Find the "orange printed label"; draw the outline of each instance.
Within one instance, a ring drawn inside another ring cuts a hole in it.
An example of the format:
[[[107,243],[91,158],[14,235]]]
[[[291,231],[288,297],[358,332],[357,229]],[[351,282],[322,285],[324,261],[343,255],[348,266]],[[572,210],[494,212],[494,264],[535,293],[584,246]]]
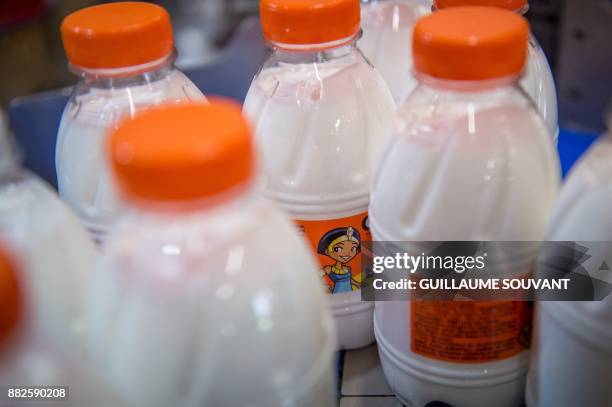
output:
[[[360,289],[362,280],[361,275],[361,258],[362,242],[371,240],[367,212],[354,216],[330,220],[296,220],[297,225],[313,249],[320,263],[320,274],[327,289],[333,294],[355,291]]]
[[[530,346],[532,314],[532,303],[512,301],[488,302],[412,301],[411,306],[411,348],[412,352],[428,358],[449,362],[468,363],[478,363],[498,361],[512,357],[529,348]]]

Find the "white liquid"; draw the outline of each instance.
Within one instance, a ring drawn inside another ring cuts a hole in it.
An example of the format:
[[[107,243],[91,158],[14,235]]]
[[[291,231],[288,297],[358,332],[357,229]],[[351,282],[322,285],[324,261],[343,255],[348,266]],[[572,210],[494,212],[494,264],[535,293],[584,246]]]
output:
[[[431,12],[431,1],[423,0],[388,0],[384,1],[371,1],[361,5],[361,16],[363,36],[359,42],[359,46],[368,60],[372,63],[384,78],[397,104],[401,104],[416,86],[417,82],[412,73],[412,35],[414,25],[419,18]]]
[[[95,239],[100,242],[120,213],[123,207],[106,164],[106,146],[104,142],[110,130],[121,120],[151,106],[163,103],[177,103],[183,101],[193,101],[204,100],[202,93],[180,71],[174,70],[162,78],[143,85],[107,89],[89,88],[87,92],[72,97],[64,112],[59,130],[56,151],[56,166],[58,177],[58,187],[61,198],[72,208]]]
[[[518,90],[504,87],[478,93],[448,92],[420,85],[400,110],[395,138],[388,144],[381,158],[373,190],[370,215],[373,238],[377,241],[511,240],[538,241],[543,238],[546,224],[555,201],[559,182],[559,164],[542,120]],[[375,309],[375,331],[385,374],[392,388],[405,404],[423,405],[434,400],[446,402],[456,407],[501,406],[516,407],[522,401],[528,357],[526,352],[498,362],[466,364],[445,362],[424,357],[410,351],[411,327],[410,305],[404,302],[377,302]]]
[[[44,333],[45,337],[52,338],[59,343],[73,345],[76,350],[84,347],[86,333],[84,320],[86,299],[94,271],[96,251],[89,237],[76,218],[64,205],[50,188],[37,178],[28,174],[21,174],[4,172],[0,181],[0,238],[10,246],[24,263],[21,267],[26,280],[22,283],[31,308],[32,318],[29,322],[36,332]]]
[[[265,200],[250,197],[235,200],[221,208],[185,213],[142,212],[127,216],[109,236],[91,303],[91,347],[96,367],[133,406],[269,406],[276,405],[331,406],[335,404],[332,356],[335,341],[332,322],[312,258],[290,223]]]
[[[609,384],[609,378],[612,374],[612,299],[608,296],[601,301],[585,302],[540,302],[536,319],[535,345],[526,393],[528,406],[543,407],[550,406],[567,407],[579,405],[600,406],[612,405],[612,390]],[[612,135],[608,134],[594,144],[572,170],[562,191],[549,227],[548,239],[555,241],[612,242],[612,216],[610,209],[612,202]],[[582,265],[591,276],[612,284],[611,271],[599,270],[604,260],[609,262],[612,244],[589,247],[588,257]]]
[[[5,135],[0,134],[0,241],[5,250],[9,251],[14,264],[21,299],[20,317],[14,330],[0,348],[0,383],[18,386],[70,386],[69,400],[61,405],[72,406],[92,405],[96,407],[121,406],[109,390],[87,366],[84,360],[87,339],[86,322],[86,304],[95,268],[96,248],[77,219],[51,189],[38,178],[18,168],[12,153],[12,147]],[[41,401],[19,401],[18,405],[31,406],[41,405]]]
[[[267,195],[289,213],[292,219],[305,220],[337,219],[367,212],[374,163],[392,122],[395,105],[382,77],[355,52],[347,58],[316,64],[280,64],[276,67],[266,68],[254,79],[245,102],[245,112],[255,125],[255,133],[263,159]],[[331,302],[337,322],[339,348],[362,347],[373,341],[372,324],[372,303],[361,303],[360,291],[332,295]]]

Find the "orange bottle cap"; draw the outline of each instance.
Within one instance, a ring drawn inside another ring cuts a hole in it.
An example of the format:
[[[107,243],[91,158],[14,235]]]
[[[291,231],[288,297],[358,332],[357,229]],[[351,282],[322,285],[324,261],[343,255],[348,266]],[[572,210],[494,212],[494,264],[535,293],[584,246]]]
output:
[[[12,332],[17,324],[21,311],[20,302],[20,294],[15,267],[9,256],[4,249],[0,249],[0,344],[5,341]]]
[[[529,26],[524,18],[512,12],[496,8],[475,6],[453,8],[442,10],[420,19],[415,25],[413,39],[413,62],[415,71],[437,78],[452,80],[481,80],[505,77],[521,74],[526,60]]]
[[[69,15],[63,20],[61,27],[61,33],[65,51],[69,60],[73,65],[93,69],[107,69],[120,68],[145,64],[162,58],[172,52],[174,46],[172,28],[169,16],[165,9],[157,5],[140,2],[118,2],[84,8]]]
[[[268,40],[275,43],[300,45],[329,43],[354,36],[360,31],[360,0],[260,0],[260,15],[264,37]]]
[[[528,0],[434,0],[434,6],[438,9],[442,9],[450,7],[465,6],[483,6],[503,8],[514,11],[514,10],[518,10],[524,7],[528,4]]]
[[[176,202],[208,197],[244,183],[251,178],[254,172],[254,155],[251,138],[251,130],[237,103],[217,99],[212,104],[188,103],[151,108],[133,118],[122,122],[109,138],[109,144],[112,166],[120,188],[126,196],[147,201]]]

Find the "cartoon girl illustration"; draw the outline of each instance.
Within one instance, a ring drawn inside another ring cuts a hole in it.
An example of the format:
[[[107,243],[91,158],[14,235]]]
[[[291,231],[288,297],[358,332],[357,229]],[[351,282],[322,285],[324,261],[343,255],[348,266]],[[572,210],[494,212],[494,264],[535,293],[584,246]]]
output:
[[[336,261],[331,265],[325,265],[321,270],[322,277],[328,277],[332,284],[329,291],[334,294],[337,293],[348,292],[360,289],[360,282],[352,277],[351,267],[347,265],[361,250],[361,239],[358,231],[351,227],[340,227],[327,232],[320,240],[318,244],[317,252]]]

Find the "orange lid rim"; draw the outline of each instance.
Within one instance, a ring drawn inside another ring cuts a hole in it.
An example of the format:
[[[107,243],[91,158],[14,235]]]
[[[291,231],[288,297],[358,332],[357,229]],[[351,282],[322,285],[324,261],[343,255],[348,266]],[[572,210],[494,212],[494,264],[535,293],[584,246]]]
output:
[[[335,42],[352,38],[359,33],[361,21],[360,0],[260,0],[260,16],[263,34],[264,38],[269,42],[276,44],[305,46],[310,45],[331,44]]]
[[[113,78],[133,76],[166,68],[173,68],[177,57],[177,52],[174,47],[169,53],[155,60],[150,61],[137,65],[130,65],[119,67],[91,67],[76,65],[69,61],[67,65],[69,71],[78,76],[94,75],[96,77],[115,77]]]
[[[517,77],[524,71],[528,50],[529,26],[524,18],[510,11],[498,8],[474,6],[467,6],[444,9],[422,18],[415,24],[413,36],[413,66],[415,72],[432,78],[456,81],[478,81]]]
[[[256,176],[253,175],[246,179],[241,180],[231,187],[223,188],[206,196],[196,197],[189,196],[185,197],[145,197],[128,188],[121,187],[120,192],[129,202],[134,207],[153,211],[176,212],[194,212],[212,209],[239,200],[249,193],[254,188]]]
[[[508,10],[516,12],[520,12],[527,9],[529,6],[529,0],[433,0],[433,9],[440,10],[452,7],[478,6],[502,8]]]

